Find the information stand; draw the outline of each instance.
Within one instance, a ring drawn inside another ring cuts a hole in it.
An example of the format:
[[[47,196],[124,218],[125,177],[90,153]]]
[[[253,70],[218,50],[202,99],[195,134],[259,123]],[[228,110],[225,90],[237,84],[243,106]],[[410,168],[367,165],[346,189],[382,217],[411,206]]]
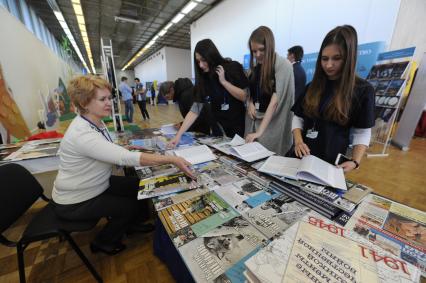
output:
[[[415,47],[386,52],[379,54],[376,65],[372,67],[368,75],[367,80],[373,85],[375,92],[375,125],[372,130],[372,134],[371,143],[382,145],[381,151],[377,153],[370,153],[366,155],[369,157],[389,156],[386,151],[390,141],[393,127],[395,121],[401,105],[402,97],[406,84],[408,78],[407,74],[411,65],[411,59],[414,53]]]

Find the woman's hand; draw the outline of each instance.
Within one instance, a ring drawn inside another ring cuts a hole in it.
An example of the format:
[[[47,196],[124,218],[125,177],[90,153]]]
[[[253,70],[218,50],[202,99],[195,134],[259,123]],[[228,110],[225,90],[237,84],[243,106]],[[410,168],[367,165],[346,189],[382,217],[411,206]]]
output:
[[[169,149],[173,149],[174,148],[179,144],[180,138],[180,137],[176,135],[172,140],[171,139],[167,145],[168,150]]]
[[[223,67],[224,66],[218,65],[215,70],[218,76],[219,80],[220,83],[222,84],[226,82],[225,75],[225,71]]]
[[[302,141],[298,141],[300,142],[295,142],[295,148],[294,150],[297,157],[302,158],[302,157],[310,154],[310,150],[309,147]]]
[[[345,173],[351,171],[356,168],[356,166],[355,162],[351,161],[346,161],[336,167],[341,168],[343,168],[343,170]]]
[[[195,180],[196,180],[196,177],[193,170],[191,168],[190,170],[191,163],[190,163],[183,158],[182,157],[178,157],[174,156],[176,157],[172,157],[172,163],[177,167],[184,173],[189,177]]]
[[[256,133],[251,133],[247,135],[245,139],[246,143],[253,142],[261,136],[259,133],[255,132]]]
[[[248,102],[247,112],[249,116],[252,120],[255,120],[256,116],[256,110],[255,106],[250,99]]]

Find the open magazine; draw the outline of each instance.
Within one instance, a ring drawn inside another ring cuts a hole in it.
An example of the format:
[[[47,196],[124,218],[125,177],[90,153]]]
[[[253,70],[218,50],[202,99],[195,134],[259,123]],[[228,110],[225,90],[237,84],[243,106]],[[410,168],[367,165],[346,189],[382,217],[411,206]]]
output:
[[[301,179],[311,182],[329,186],[346,191],[347,189],[343,169],[328,163],[312,155],[308,155],[301,159],[278,156],[271,156],[266,161],[258,170],[261,172],[297,180]]]

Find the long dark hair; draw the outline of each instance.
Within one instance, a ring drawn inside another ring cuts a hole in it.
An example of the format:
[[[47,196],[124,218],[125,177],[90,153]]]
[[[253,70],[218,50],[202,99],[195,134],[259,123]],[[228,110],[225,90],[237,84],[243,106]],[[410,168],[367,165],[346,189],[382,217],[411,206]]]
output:
[[[196,98],[199,103],[200,99],[204,97],[209,96],[207,81],[217,77],[215,70],[218,65],[224,65],[227,61],[220,53],[215,45],[212,40],[208,39],[203,39],[196,44],[193,55],[195,75],[195,84]],[[209,67],[209,71],[205,74],[200,68],[195,55],[197,52],[207,62]]]
[[[252,42],[264,45],[265,50],[264,53],[264,57],[260,73],[260,87],[265,93],[272,94],[273,88],[273,82],[275,73],[274,71],[276,54],[275,56],[275,43],[274,36],[272,32],[267,26],[261,26],[256,29],[251,34],[248,42],[248,46],[250,51],[250,67],[251,79],[254,79],[254,67],[255,69],[254,56],[251,47]]]
[[[341,125],[346,125],[349,120],[349,115],[356,78],[355,68],[357,56],[357,33],[354,27],[347,25],[343,25],[335,28],[329,32],[323,40],[317,60],[315,72],[310,86],[305,97],[303,106],[304,112],[308,117],[319,117],[319,104],[325,89],[328,78],[322,67],[321,62],[322,53],[324,48],[332,44],[336,44],[340,48],[344,62],[342,68],[340,78],[337,79],[335,87],[336,94],[325,110],[324,114],[326,119],[333,121]]]

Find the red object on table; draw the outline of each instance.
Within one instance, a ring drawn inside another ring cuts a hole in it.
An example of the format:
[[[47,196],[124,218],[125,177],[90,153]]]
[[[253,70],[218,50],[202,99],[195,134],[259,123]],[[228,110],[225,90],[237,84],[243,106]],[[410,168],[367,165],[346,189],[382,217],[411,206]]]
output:
[[[59,133],[56,131],[46,131],[48,132],[44,132],[30,136],[27,140],[28,141],[34,140],[38,140],[54,138],[62,138],[63,136],[63,134]]]

